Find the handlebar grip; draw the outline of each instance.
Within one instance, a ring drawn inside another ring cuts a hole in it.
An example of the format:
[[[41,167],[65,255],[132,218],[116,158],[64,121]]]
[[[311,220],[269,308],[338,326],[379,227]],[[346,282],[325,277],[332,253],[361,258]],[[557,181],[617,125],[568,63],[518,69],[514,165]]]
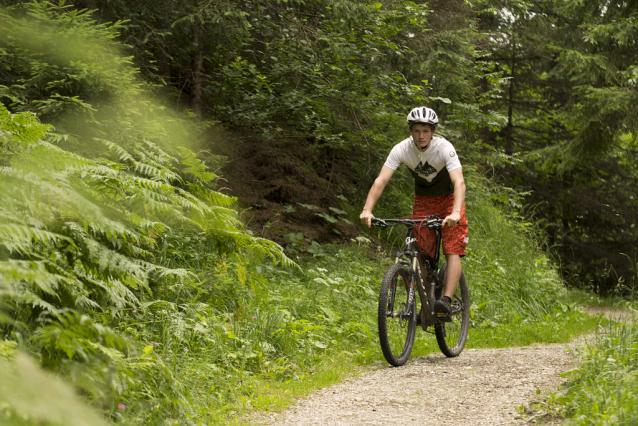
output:
[[[380,219],[376,218],[372,218],[371,221],[371,225],[377,226],[381,228],[381,229],[385,229],[388,226],[386,222]]]

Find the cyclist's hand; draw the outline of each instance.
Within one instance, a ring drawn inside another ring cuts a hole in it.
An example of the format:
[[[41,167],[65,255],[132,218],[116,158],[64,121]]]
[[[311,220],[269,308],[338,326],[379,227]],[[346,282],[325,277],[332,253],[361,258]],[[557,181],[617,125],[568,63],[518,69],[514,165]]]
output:
[[[453,211],[453,213],[446,217],[442,223],[442,227],[449,226],[453,226],[457,225],[460,220],[460,213],[454,213]]]
[[[362,223],[369,227],[371,226],[371,221],[374,217],[374,215],[370,212],[364,209],[360,215],[360,219]]]

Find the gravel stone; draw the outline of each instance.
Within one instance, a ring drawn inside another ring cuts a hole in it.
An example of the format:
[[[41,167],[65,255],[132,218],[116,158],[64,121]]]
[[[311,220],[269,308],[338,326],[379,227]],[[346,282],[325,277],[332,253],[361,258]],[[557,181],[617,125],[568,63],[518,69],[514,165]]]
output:
[[[411,359],[406,365],[396,368],[384,365],[338,384],[315,392],[298,402],[287,410],[264,419],[258,424],[277,425],[459,425],[520,425],[525,423],[515,408],[529,403],[536,398],[536,389],[553,391],[566,379],[560,378],[560,374],[573,368],[576,363],[572,350],[577,344],[568,344],[490,349],[467,349],[457,358],[447,358],[441,354]]]

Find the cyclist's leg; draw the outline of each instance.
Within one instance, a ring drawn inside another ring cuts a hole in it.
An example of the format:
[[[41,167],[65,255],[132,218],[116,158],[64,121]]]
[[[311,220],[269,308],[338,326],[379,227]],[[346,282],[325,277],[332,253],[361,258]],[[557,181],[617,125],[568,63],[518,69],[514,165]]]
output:
[[[444,315],[448,315],[451,313],[453,300],[462,271],[460,259],[465,255],[465,247],[468,241],[467,234],[467,219],[465,215],[465,205],[463,204],[459,224],[452,226],[447,226],[442,228],[442,240],[443,252],[446,257],[446,269],[444,283],[444,293],[440,299],[434,304],[434,309],[437,314]],[[441,199],[440,210],[439,215],[444,218],[452,213],[454,199],[452,194]]]
[[[445,291],[444,295],[451,298],[455,291],[457,285],[462,273],[462,268],[460,259],[465,256],[465,248],[468,243],[468,222],[465,213],[465,204],[463,204],[461,211],[461,217],[459,223],[454,226],[442,228],[442,239],[443,253],[445,254],[447,263],[445,279]],[[450,197],[445,206],[444,216],[451,214],[453,205],[453,196]]]
[[[456,254],[445,254],[447,264],[444,285],[445,283],[445,287],[444,295],[452,299],[457,287],[462,271],[462,267],[460,259],[460,255]]]

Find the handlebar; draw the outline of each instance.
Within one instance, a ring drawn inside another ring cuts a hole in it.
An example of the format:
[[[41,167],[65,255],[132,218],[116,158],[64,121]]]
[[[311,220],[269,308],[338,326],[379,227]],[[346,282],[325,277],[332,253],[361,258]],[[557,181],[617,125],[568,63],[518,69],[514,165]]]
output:
[[[422,219],[384,219],[374,218],[370,221],[372,225],[380,227],[381,229],[385,229],[389,226],[393,226],[401,224],[410,227],[426,227],[429,229],[437,229],[441,227],[443,219],[438,216],[428,216]]]

